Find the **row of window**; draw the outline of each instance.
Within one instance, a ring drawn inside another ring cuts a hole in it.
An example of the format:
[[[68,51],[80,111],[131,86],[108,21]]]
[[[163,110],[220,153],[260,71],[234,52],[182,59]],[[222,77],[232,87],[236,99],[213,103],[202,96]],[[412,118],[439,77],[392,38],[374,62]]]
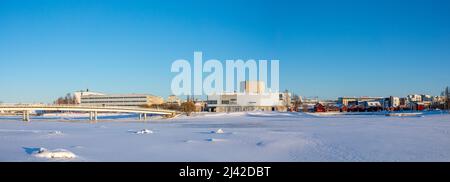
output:
[[[217,100],[209,100],[208,99],[207,104],[213,105],[216,105],[218,103]]]
[[[226,105],[231,104],[237,104],[237,103],[236,99],[233,99],[229,100],[223,100],[222,99],[221,104],[228,104]],[[207,104],[213,105],[217,105],[218,103],[218,101],[216,100],[209,100],[208,99]]]
[[[147,103],[147,101],[83,101],[80,103]]]
[[[126,97],[97,97],[99,96],[92,97],[86,96],[88,97],[82,97],[82,99],[147,99],[147,97],[146,96],[142,96]]]
[[[113,106],[120,107],[138,107],[142,105],[130,105],[116,104],[101,104],[104,106],[110,106],[115,107]]]

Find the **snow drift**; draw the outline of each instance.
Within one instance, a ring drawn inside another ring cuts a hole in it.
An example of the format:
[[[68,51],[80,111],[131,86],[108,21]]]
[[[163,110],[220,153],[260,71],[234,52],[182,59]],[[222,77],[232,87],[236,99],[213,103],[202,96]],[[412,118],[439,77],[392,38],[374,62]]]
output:
[[[137,131],[136,134],[153,134],[153,131],[152,130],[144,129],[143,130]]]
[[[56,159],[71,159],[76,158],[76,155],[68,150],[62,149],[49,150],[44,148],[40,148],[37,152],[32,155],[39,158]]]

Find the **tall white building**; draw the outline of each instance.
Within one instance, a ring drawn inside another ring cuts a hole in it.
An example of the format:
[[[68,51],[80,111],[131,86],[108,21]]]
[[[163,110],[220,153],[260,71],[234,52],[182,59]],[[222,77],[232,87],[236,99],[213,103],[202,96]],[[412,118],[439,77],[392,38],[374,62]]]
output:
[[[258,110],[265,111],[285,111],[289,108],[286,106],[290,104],[290,93],[270,92],[265,92],[264,82],[258,81],[246,81],[240,83],[241,87],[241,92],[229,93],[221,93],[210,95],[208,95],[207,102],[207,109],[211,112],[229,112],[252,111]]]
[[[400,98],[398,97],[390,97],[391,107],[399,107],[400,105]]]

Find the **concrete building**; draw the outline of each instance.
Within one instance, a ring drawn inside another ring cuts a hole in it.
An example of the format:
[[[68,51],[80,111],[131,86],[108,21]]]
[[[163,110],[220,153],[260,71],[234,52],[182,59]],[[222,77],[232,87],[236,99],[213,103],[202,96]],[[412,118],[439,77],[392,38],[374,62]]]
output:
[[[208,95],[207,102],[207,110],[210,112],[231,112],[250,111],[254,111],[258,110],[263,111],[287,111],[290,104],[290,93],[270,92],[265,92],[265,87],[263,82],[257,81],[246,81],[241,83],[241,92],[229,93],[221,93],[212,95]]]
[[[319,98],[317,97],[305,97],[302,101],[302,103],[307,104],[311,104],[315,105],[315,104],[319,103]]]
[[[207,105],[206,102],[202,101],[194,101],[195,108],[195,112],[201,112],[205,111],[206,105]]]
[[[416,94],[412,94],[407,96],[409,102],[422,102],[422,95]]]
[[[380,102],[383,108],[386,109],[390,109],[399,107],[401,104],[401,99],[398,97],[391,96],[386,98],[385,98],[381,101]]]
[[[180,106],[182,102],[182,100],[178,97],[174,95],[170,95],[165,102],[167,104],[174,104]]]
[[[84,91],[80,91],[76,92],[73,93],[75,99],[75,103],[77,104],[81,104],[81,97],[84,96],[99,95],[97,96],[106,95],[102,93],[92,92],[91,92],[88,90]]]
[[[380,101],[384,99],[383,97],[339,97],[337,103],[344,106],[348,106],[352,104],[355,104],[368,101]]]
[[[243,92],[247,93],[247,94],[251,93],[256,94],[261,94],[265,92],[265,85],[263,81],[245,81],[240,83],[240,91]]]
[[[375,101],[365,101],[364,103],[364,107],[367,108],[373,108],[375,107],[380,108],[382,107],[380,103],[381,102]]]
[[[434,97],[433,98],[433,103],[436,103],[441,104],[445,103],[446,99],[446,97],[444,96],[436,96]]]
[[[421,95],[422,98],[422,102],[432,102],[433,100],[433,96],[429,95]]]
[[[158,105],[163,103],[164,101],[162,97],[150,95],[142,94],[124,94],[108,95],[102,94],[104,95],[82,95],[81,98],[81,105],[105,106],[109,106],[132,107],[137,107],[150,106],[154,104]]]
[[[400,100],[400,98],[399,97],[395,97],[391,96],[390,99],[390,103],[391,101],[390,106],[391,107],[399,107],[401,103]]]

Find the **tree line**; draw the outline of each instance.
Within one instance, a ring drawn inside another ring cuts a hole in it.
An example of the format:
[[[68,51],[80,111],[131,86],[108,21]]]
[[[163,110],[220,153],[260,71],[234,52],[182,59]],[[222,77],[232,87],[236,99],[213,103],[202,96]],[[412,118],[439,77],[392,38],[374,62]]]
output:
[[[56,101],[55,99],[54,104],[61,105],[70,105],[77,104],[76,101],[76,100],[75,96],[69,93],[67,94],[65,94],[67,95],[63,97],[59,97]]]
[[[446,87],[444,91],[443,91],[441,95],[445,97],[445,104],[446,108],[445,109],[449,110],[450,106],[450,94],[449,87]]]
[[[184,113],[189,116],[194,112],[195,112],[196,108],[195,103],[192,101],[189,101],[181,103],[181,105],[169,103],[158,104],[154,104],[149,106],[148,105],[140,106],[142,107],[156,109],[162,109],[179,111]]]

